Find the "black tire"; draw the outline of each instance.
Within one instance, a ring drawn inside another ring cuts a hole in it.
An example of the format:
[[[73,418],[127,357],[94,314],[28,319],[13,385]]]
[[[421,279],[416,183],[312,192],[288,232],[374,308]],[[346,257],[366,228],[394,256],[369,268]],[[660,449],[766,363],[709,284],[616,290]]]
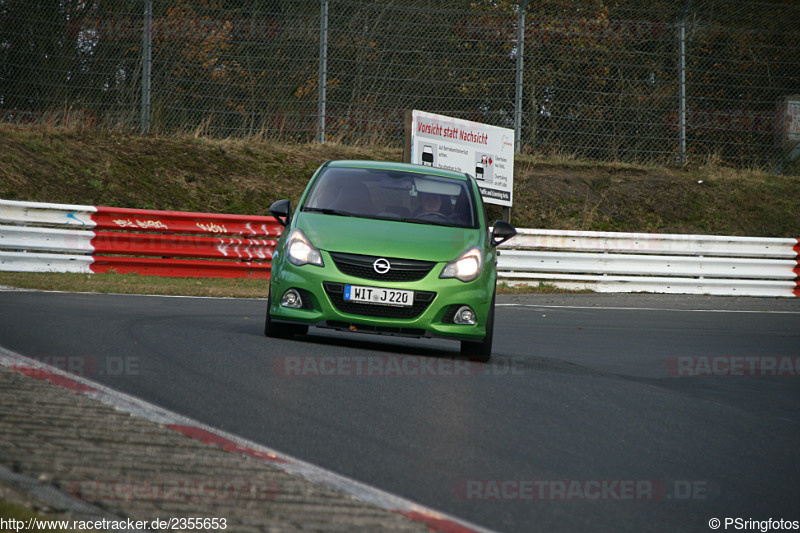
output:
[[[266,315],[264,331],[265,336],[273,338],[279,338],[280,336],[278,333],[278,325],[272,321],[270,316],[271,302],[271,289],[268,297]]]
[[[468,357],[472,361],[485,363],[490,360],[492,352],[494,322],[495,300],[495,295],[493,294],[486,325],[486,335],[482,341],[461,341],[461,355]]]
[[[292,324],[280,323],[272,321],[270,314],[271,304],[271,289],[268,298],[264,332],[265,336],[272,338],[280,338],[287,339],[297,335],[306,335],[309,326],[300,324]]]

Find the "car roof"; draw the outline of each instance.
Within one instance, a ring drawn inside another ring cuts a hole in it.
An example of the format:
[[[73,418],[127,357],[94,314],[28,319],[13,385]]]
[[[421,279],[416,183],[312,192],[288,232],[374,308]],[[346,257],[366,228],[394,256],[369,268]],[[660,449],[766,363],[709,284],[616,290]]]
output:
[[[365,160],[331,160],[324,165],[337,168],[361,168],[370,169],[391,170],[445,177],[463,180],[469,180],[466,174],[439,168],[427,166],[405,163],[387,161]]]

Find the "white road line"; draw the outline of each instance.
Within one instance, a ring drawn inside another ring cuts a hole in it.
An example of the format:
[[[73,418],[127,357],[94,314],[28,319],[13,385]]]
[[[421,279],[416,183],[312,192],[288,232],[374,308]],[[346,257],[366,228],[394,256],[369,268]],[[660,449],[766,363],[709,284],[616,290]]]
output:
[[[584,310],[609,310],[632,311],[683,312],[712,313],[750,313],[773,314],[800,314],[800,310],[796,311],[764,310],[734,310],[712,309],[685,309],[663,308],[637,307],[588,306],[573,306],[551,305],[526,304],[506,303],[496,303],[496,307],[517,307],[541,309],[561,309]]]

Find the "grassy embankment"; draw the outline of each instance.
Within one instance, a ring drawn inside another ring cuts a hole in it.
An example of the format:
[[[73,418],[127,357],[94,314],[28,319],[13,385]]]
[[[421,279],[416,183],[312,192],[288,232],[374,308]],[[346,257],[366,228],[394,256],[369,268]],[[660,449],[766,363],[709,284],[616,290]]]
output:
[[[0,130],[0,199],[172,210],[265,215],[271,202],[281,198],[298,199],[312,172],[326,159],[401,159],[401,149],[375,146],[315,145],[282,144],[263,140],[219,140],[191,137],[144,138],[110,133],[89,133],[60,131]],[[676,168],[585,161],[567,157],[551,158],[517,155],[515,167],[515,191],[512,221],[516,227],[783,237],[800,237],[800,175],[774,176],[763,172],[735,170],[708,163]],[[213,296],[260,297],[266,295],[264,280],[179,280],[146,276],[22,274],[0,272],[0,285],[56,290],[206,295]],[[499,218],[500,210],[492,207],[489,214]]]

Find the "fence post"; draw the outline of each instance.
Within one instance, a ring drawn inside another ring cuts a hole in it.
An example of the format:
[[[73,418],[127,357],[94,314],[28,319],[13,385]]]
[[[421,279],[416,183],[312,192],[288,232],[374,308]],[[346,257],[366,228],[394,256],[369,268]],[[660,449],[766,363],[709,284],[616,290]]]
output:
[[[528,0],[522,0],[519,5],[517,43],[516,72],[515,115],[514,121],[515,139],[515,151],[519,154],[521,147],[521,128],[522,106],[523,73],[524,55],[525,25],[525,13]]]
[[[686,162],[686,74],[686,22],[691,2],[691,0],[687,0],[683,10],[679,27],[679,128],[679,164],[683,166]]]
[[[141,128],[141,134],[147,137],[150,127],[151,105],[151,79],[152,45],[152,0],[145,0],[145,5],[143,21],[143,38],[142,61]]]
[[[320,42],[320,46],[318,92],[318,111],[317,134],[317,142],[324,145],[325,139],[325,124],[326,102],[327,54],[328,26],[328,0],[321,0]]]

